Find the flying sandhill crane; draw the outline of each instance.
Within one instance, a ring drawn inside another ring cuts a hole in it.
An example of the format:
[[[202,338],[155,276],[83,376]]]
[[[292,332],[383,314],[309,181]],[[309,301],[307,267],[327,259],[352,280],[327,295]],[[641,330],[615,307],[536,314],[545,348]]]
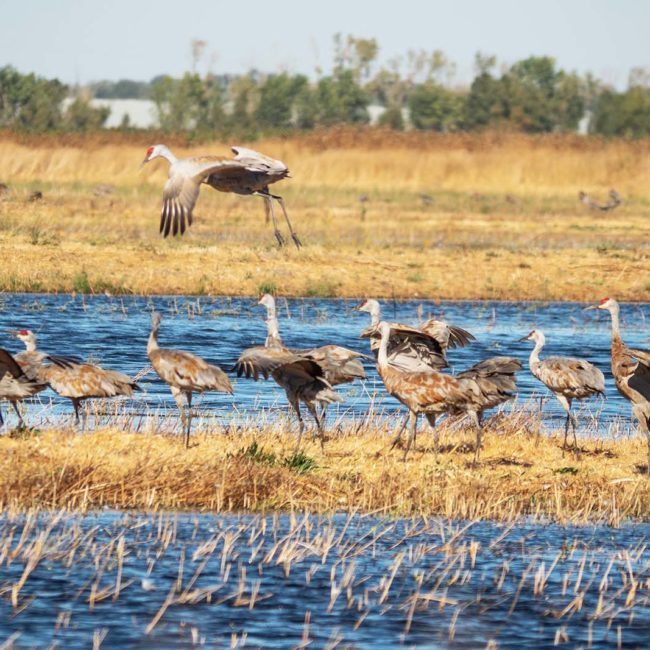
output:
[[[534,330],[524,337],[520,341],[530,340],[535,342],[535,346],[530,355],[529,364],[532,374],[548,388],[555,396],[567,413],[564,436],[563,449],[566,448],[566,442],[570,423],[573,429],[574,447],[577,451],[576,428],[577,424],[575,416],[570,412],[573,399],[581,400],[594,395],[604,395],[605,387],[604,375],[599,369],[586,360],[568,357],[552,356],[540,361],[539,355],[545,344],[545,337],[542,331]]]
[[[579,191],[578,196],[579,200],[587,207],[593,210],[597,210],[605,212],[617,208],[621,203],[620,195],[613,188],[608,192],[609,199],[607,202],[602,204],[588,196],[584,191]]]
[[[185,429],[185,448],[189,447],[192,414],[191,407],[193,392],[200,393],[210,391],[218,391],[233,394],[233,388],[226,374],[217,366],[208,364],[205,360],[190,352],[160,348],[158,342],[158,335],[161,319],[159,312],[152,312],[151,317],[152,328],[147,345],[147,354],[154,369],[160,378],[169,385],[172,394],[180,411],[182,423]],[[183,401],[184,394],[187,404],[187,415],[185,415]]]
[[[602,309],[610,312],[612,325],[611,362],[612,371],[618,391],[632,403],[632,410],[646,436],[648,445],[648,461],[647,472],[650,476],[650,352],[630,348],[621,340],[619,318],[620,308],[618,303],[615,299],[605,297],[597,304],[586,308],[589,309]]]
[[[105,369],[97,365],[77,362],[67,357],[54,357],[38,350],[36,335],[30,330],[21,329],[15,335],[26,345],[26,350],[16,355],[16,360],[26,373],[49,385],[59,395],[71,400],[74,408],[76,422],[79,422],[79,406],[85,400],[95,398],[108,398],[120,396],[131,397],[139,387],[133,379],[123,373]],[[53,361],[48,365],[44,361]]]
[[[47,388],[47,383],[29,377],[24,373],[15,359],[10,353],[5,350],[0,348],[0,398],[10,401],[19,419],[20,426],[25,428],[25,423],[16,403]],[[0,426],[4,425],[4,420],[0,411]]]
[[[277,200],[283,212],[290,234],[297,248],[301,247],[301,243],[290,222],[283,197],[269,193],[268,185],[288,177],[289,171],[284,163],[243,147],[231,147],[235,157],[231,158],[210,155],[181,159],[177,159],[164,144],[156,144],[147,150],[143,165],[161,156],[170,163],[169,176],[163,191],[163,206],[161,214],[160,231],[164,236],[183,234],[186,228],[192,224],[192,212],[198,198],[201,183],[206,184],[219,191],[245,195],[261,196],[265,201],[266,220],[271,215],[274,228],[274,233],[279,245],[283,246],[285,241],[278,228],[272,200]]]
[[[404,453],[404,460],[415,440],[418,414],[424,413],[431,427],[435,427],[437,416],[443,413],[451,415],[468,415],[476,428],[476,445],[474,463],[478,461],[481,444],[483,412],[512,398],[516,391],[515,373],[523,367],[518,360],[510,357],[495,357],[485,360],[454,376],[431,370],[427,372],[412,372],[397,370],[391,366],[388,349],[391,333],[391,324],[380,321],[378,328],[381,336],[377,360],[379,373],[388,392],[405,405],[410,410],[410,435]],[[434,428],[436,454],[439,446],[438,432]],[[401,435],[401,429],[392,444],[394,448]]]
[[[416,372],[441,369],[447,367],[446,354],[449,347],[463,347],[476,339],[473,335],[465,330],[436,319],[429,319],[419,328],[396,323],[390,323],[391,333],[388,346],[389,359],[393,368]],[[371,350],[377,356],[381,336],[378,329],[381,313],[380,303],[374,299],[366,299],[358,306],[357,310],[369,313],[371,317],[371,325],[362,331],[361,336],[370,339]]]

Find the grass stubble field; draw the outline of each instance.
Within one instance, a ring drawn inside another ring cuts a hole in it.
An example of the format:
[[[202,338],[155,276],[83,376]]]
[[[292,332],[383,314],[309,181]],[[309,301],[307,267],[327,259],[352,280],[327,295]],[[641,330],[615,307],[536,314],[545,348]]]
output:
[[[162,189],[167,173],[166,161],[157,161],[138,171],[150,136],[74,139],[67,141],[45,138],[20,141],[9,135],[0,136],[0,180],[11,187],[0,199],[0,289],[7,291],[70,291],[99,293],[253,295],[270,288],[280,295],[460,299],[557,300],[594,300],[610,293],[621,300],[641,301],[650,299],[650,260],[648,249],[650,142],[610,142],[572,137],[394,135],[344,131],[256,142],[250,145],[288,163],[293,178],[272,187],[285,196],[291,218],[305,245],[299,252],[290,246],[278,250],[259,198],[228,195],[203,188],[197,206],[194,225],[183,239],[163,240],[158,233]],[[576,199],[581,188],[601,200],[612,186],[620,193],[624,204],[609,214],[590,211]],[[169,143],[178,156],[229,152],[224,142],[188,148]],[[28,196],[35,190],[43,191],[43,200],[30,202]]]
[[[394,298],[592,300],[609,293],[624,301],[650,299],[650,260],[647,236],[650,199],[644,192],[650,168],[650,142],[624,143],[565,137],[376,135],[346,131],[256,142],[252,146],[288,163],[293,177],[281,184],[293,221],[305,247],[277,249],[260,200],[202,190],[190,235],[178,240],[162,240],[157,231],[161,192],[168,169],[162,161],[137,172],[148,142],[139,134],[135,143],[116,136],[69,140],[0,138],[0,171],[10,190],[0,197],[0,289],[4,291],[62,291],[149,294],[213,294],[254,295],[262,290],[288,295]],[[469,467],[472,433],[447,432],[446,451],[436,460],[429,445],[402,464],[400,453],[386,451],[387,433],[379,425],[333,437],[322,452],[315,443],[305,457],[315,465],[303,473],[287,462],[292,433],[243,431],[233,435],[199,435],[196,448],[183,454],[175,437],[104,430],[82,437],[68,431],[49,431],[24,439],[5,436],[0,440],[0,500],[5,507],[89,508],[102,506],[140,508],[360,510],[394,514],[506,519],[528,513],[562,520],[619,522],[626,517],[648,518],[650,486],[639,469],[645,455],[645,440],[584,441],[580,460],[561,452],[557,438],[530,433],[540,426],[530,415],[507,417],[487,438],[480,467]],[[580,188],[602,198],[611,186],[623,197],[622,207],[610,213],[592,213],[576,200]],[[223,143],[190,148],[172,147],[178,156],[228,151]],[[43,191],[43,200],[29,202],[30,192]]]

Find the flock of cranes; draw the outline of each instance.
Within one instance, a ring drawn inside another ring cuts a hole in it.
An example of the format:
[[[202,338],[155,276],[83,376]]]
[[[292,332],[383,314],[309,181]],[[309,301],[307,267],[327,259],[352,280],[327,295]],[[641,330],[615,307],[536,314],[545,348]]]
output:
[[[471,333],[440,320],[430,319],[418,327],[381,320],[379,302],[367,299],[357,308],[370,314],[371,323],[360,335],[369,339],[372,356],[332,344],[306,349],[290,349],[282,342],[274,298],[267,293],[258,301],[266,310],[267,337],[264,344],[243,350],[233,369],[237,376],[255,380],[272,378],[284,391],[299,423],[298,446],[304,430],[301,403],[314,420],[322,445],[324,438],[324,415],[329,405],[342,399],[335,386],[365,379],[364,361],[376,361],[377,370],[387,390],[409,410],[409,436],[404,451],[405,459],[416,438],[418,416],[423,414],[434,431],[436,454],[439,448],[436,421],[440,415],[467,416],[476,431],[475,462],[480,458],[483,413],[509,400],[517,393],[516,374],[523,368],[520,360],[509,356],[491,357],[455,374],[448,372],[448,350],[467,345],[475,340]],[[9,401],[24,424],[17,403],[48,388],[71,400],[78,423],[80,402],[93,398],[129,397],[140,388],[134,380],[124,374],[70,357],[50,354],[38,349],[36,336],[27,329],[13,332],[25,344],[25,350],[13,355],[0,348],[0,397]],[[190,440],[192,395],[210,390],[233,394],[233,386],[224,370],[189,352],[159,347],[158,338],[161,316],[153,311],[146,355],[161,380],[169,385],[180,412],[186,447]],[[572,401],[605,394],[604,374],[588,360],[556,356],[539,359],[546,340],[542,331],[534,330],[523,339],[536,343],[529,359],[530,370],[556,397],[567,413],[563,448],[566,447],[569,428],[573,428],[573,446],[577,450],[576,419],[571,410]],[[606,298],[587,309],[602,309],[610,312],[612,325],[611,368],[618,390],[631,403],[633,412],[648,440],[648,470],[650,474],[650,352],[626,347],[620,336],[619,305],[613,298]],[[399,442],[404,426],[392,442],[393,447]]]

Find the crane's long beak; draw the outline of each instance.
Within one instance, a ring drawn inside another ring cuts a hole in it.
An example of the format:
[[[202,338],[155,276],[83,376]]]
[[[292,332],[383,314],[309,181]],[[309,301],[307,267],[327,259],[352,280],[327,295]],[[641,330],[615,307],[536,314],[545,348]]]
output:
[[[527,335],[517,340],[519,342],[523,342],[529,340],[529,335]]]
[[[599,305],[590,305],[583,309],[583,311],[594,310],[594,309],[598,309]]]
[[[19,332],[18,330],[10,329],[6,331],[8,332],[7,333],[12,336],[16,336],[17,337]]]
[[[141,163],[138,169],[138,171],[141,171],[145,165],[148,161],[148,158],[145,157],[145,158]]]

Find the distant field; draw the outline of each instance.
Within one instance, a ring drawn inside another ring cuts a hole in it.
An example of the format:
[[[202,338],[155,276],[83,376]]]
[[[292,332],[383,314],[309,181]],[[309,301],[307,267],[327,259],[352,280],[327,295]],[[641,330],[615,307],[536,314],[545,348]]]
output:
[[[167,164],[159,160],[138,171],[150,136],[109,135],[66,139],[0,136],[0,180],[11,188],[0,197],[0,290],[10,291],[66,291],[150,294],[254,294],[265,288],[285,295],[427,297],[446,299],[561,299],[592,300],[608,293],[625,300],[650,300],[649,210],[650,143],[558,137],[534,138],[519,136],[434,136],[371,132],[337,131],[251,143],[253,147],[287,162],[293,177],[273,187],[284,195],[294,224],[305,245],[301,251],[277,248],[260,199],[231,196],[203,188],[197,207],[195,225],[183,239],[164,241],[158,234],[159,209]],[[591,212],[576,199],[580,189],[603,201],[612,186],[620,193],[624,204],[610,213]],[[171,146],[178,156],[228,152],[224,142],[192,147]],[[29,196],[35,190],[43,191],[44,199],[30,203]]]

